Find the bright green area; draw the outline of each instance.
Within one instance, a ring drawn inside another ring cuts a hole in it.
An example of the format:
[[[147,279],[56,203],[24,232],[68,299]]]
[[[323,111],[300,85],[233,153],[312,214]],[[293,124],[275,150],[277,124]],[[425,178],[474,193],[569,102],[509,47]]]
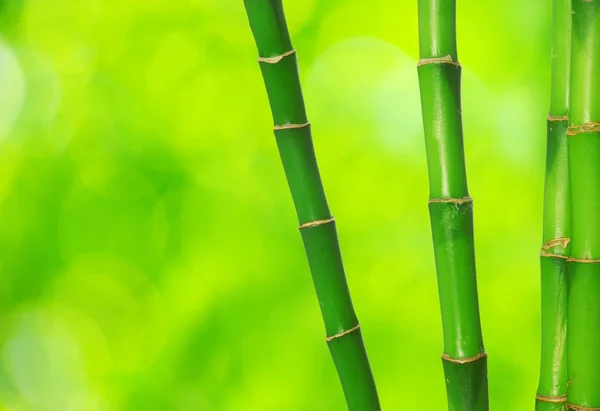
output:
[[[0,0],[0,402],[9,411],[167,411],[343,411],[344,399],[326,343],[324,329],[297,226],[297,220],[273,136],[270,109],[242,1],[194,0]],[[416,1],[393,2],[285,0],[286,13],[299,60],[306,105],[327,196],[337,224],[348,279],[384,410],[415,409],[442,410],[446,405],[441,357],[443,341],[427,203],[428,188],[417,73],[418,50]],[[469,191],[474,200],[475,236],[480,307],[490,378],[490,409],[524,410],[532,407],[539,374],[539,249],[541,242],[546,119],[550,97],[550,2],[510,0],[502,4],[465,0],[457,3],[458,57],[463,66],[463,112]]]

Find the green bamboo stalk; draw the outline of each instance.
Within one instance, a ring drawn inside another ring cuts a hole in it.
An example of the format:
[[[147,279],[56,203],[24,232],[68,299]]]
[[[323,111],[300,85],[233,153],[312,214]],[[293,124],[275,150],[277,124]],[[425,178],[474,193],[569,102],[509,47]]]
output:
[[[568,138],[572,241],[570,257],[567,261],[568,301],[567,365],[570,384],[568,388],[568,410],[600,410],[600,124],[600,0],[572,0],[572,28],[569,127],[567,132]]]
[[[449,411],[481,411],[489,409],[487,374],[487,356],[484,350],[480,321],[476,276],[473,225],[473,204],[468,192],[466,170],[464,157],[461,106],[461,68],[458,62],[456,40],[456,0],[419,0],[419,30],[420,60],[418,68],[430,187],[429,207],[439,291],[444,339],[444,351],[443,360]]]
[[[569,256],[570,230],[570,205],[568,175],[568,158],[567,141],[570,55],[571,29],[571,0],[553,0],[552,57],[552,77],[550,110],[547,122],[547,148],[543,227],[543,245],[540,255],[541,277],[541,300],[542,330],[540,376],[536,400],[536,411],[564,411],[567,398],[567,375],[566,352],[567,324],[567,297],[566,260]]]
[[[307,119],[298,71],[296,53],[292,46],[281,0],[244,0],[245,6],[260,57],[259,61],[267,91],[275,126],[275,135],[281,158],[297,213],[304,245],[327,334],[326,340],[340,379],[349,411],[380,411],[380,404],[358,321],[353,306],[346,279],[334,220],[329,209],[320,176],[313,146],[310,125]]]

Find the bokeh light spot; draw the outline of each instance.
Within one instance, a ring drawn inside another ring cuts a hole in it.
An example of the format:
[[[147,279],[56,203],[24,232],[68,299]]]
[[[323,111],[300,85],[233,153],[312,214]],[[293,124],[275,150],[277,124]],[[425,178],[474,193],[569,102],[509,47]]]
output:
[[[358,130],[363,131],[362,138],[375,135],[386,148],[414,148],[422,143],[417,138],[417,134],[421,128],[421,120],[416,65],[416,61],[392,44],[381,39],[365,37],[357,37],[344,40],[327,49],[318,56],[309,73],[306,83],[307,101],[310,105],[311,121],[329,130],[340,130],[349,131],[352,136]],[[347,147],[349,142],[346,134],[343,141]]]
[[[5,138],[12,130],[14,124],[21,110],[25,96],[25,81],[21,67],[13,50],[0,38],[0,88],[1,92],[0,103],[0,139]]]

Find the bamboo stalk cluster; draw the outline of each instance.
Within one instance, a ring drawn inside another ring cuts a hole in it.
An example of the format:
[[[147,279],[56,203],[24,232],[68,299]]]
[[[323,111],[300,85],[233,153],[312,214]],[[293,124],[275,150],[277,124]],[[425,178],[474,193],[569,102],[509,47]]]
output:
[[[548,121],[548,129],[544,224],[544,244],[541,251],[542,285],[542,352],[540,378],[536,407],[537,411],[557,411],[567,409],[577,411],[600,410],[600,265],[600,185],[600,95],[600,2],[596,0],[553,0],[553,50],[551,106]]]
[[[600,228],[600,0],[553,0],[552,61],[551,103],[547,123],[547,145],[543,224],[543,243],[540,255],[542,302],[542,336],[540,376],[535,406],[537,411],[600,411]],[[456,0],[418,0],[419,44],[420,58],[418,70],[429,180],[429,208],[443,329],[444,351],[442,358],[449,411],[489,411],[487,356],[483,342],[477,290],[472,200],[469,195],[464,153],[461,99],[461,73],[456,40]],[[281,0],[244,0],[250,24],[259,53],[259,60],[273,117],[275,137],[298,217],[300,229],[327,335],[326,340],[341,382],[349,411],[377,411],[381,409],[372,372],[346,279],[334,219],[329,209],[320,176],[300,84],[296,52],[291,43]]]

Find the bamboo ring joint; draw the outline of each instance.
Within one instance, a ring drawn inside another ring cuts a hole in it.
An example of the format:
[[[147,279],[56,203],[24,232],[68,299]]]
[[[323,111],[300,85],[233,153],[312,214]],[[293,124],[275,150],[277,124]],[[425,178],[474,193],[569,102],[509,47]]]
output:
[[[587,133],[600,132],[600,122],[588,122],[588,123],[577,125],[570,125],[567,131],[567,136],[574,136],[581,133]]]
[[[568,116],[560,116],[548,115],[547,120],[553,122],[568,121]]]
[[[447,354],[445,352],[442,356],[442,360],[450,362],[455,364],[462,365],[472,363],[477,361],[483,358],[487,357],[487,352],[483,351],[472,357],[468,358],[460,359],[456,359],[451,357]]]
[[[473,201],[472,198],[468,197],[465,197],[461,198],[440,198],[430,199],[428,203],[430,204],[435,203],[449,203],[462,204],[469,203]]]
[[[417,67],[419,67],[430,64],[449,64],[461,67],[460,63],[456,62],[453,61],[451,55],[446,55],[448,56],[441,57],[427,58],[423,58],[418,62]]]
[[[568,257],[567,262],[584,263],[600,263],[600,260],[596,259],[577,258],[569,258]],[[600,410],[600,408],[597,409]]]
[[[566,395],[556,396],[548,396],[536,395],[536,400],[543,402],[552,403],[563,403],[567,402],[567,395],[565,394]]]
[[[572,404],[567,404],[567,408],[568,410],[577,411],[600,411],[600,408],[590,408],[576,405]]]
[[[540,253],[540,256],[543,257],[556,258],[568,260],[569,258],[568,256],[560,255],[552,253],[545,252],[543,249]]]
[[[274,131],[284,130],[291,129],[299,129],[304,128],[310,126],[310,122],[307,122],[303,124],[291,124],[291,123],[280,125],[275,125],[274,127]]]
[[[326,342],[329,342],[335,339],[340,338],[351,333],[360,329],[360,324],[357,324],[357,325],[349,329],[336,334],[335,335],[326,337]]]
[[[277,56],[269,57],[259,57],[257,61],[270,64],[276,64],[286,57],[291,55],[295,53],[295,49],[293,49],[289,51]]]
[[[563,248],[567,248],[567,247],[571,240],[572,239],[564,237],[562,238],[558,238],[552,239],[546,242],[542,247],[543,250],[547,250],[556,246],[560,246]]]
[[[331,218],[323,220],[317,220],[308,222],[303,224],[299,226],[300,229],[307,228],[315,227],[321,225],[327,224],[335,221],[335,217],[332,216]]]

